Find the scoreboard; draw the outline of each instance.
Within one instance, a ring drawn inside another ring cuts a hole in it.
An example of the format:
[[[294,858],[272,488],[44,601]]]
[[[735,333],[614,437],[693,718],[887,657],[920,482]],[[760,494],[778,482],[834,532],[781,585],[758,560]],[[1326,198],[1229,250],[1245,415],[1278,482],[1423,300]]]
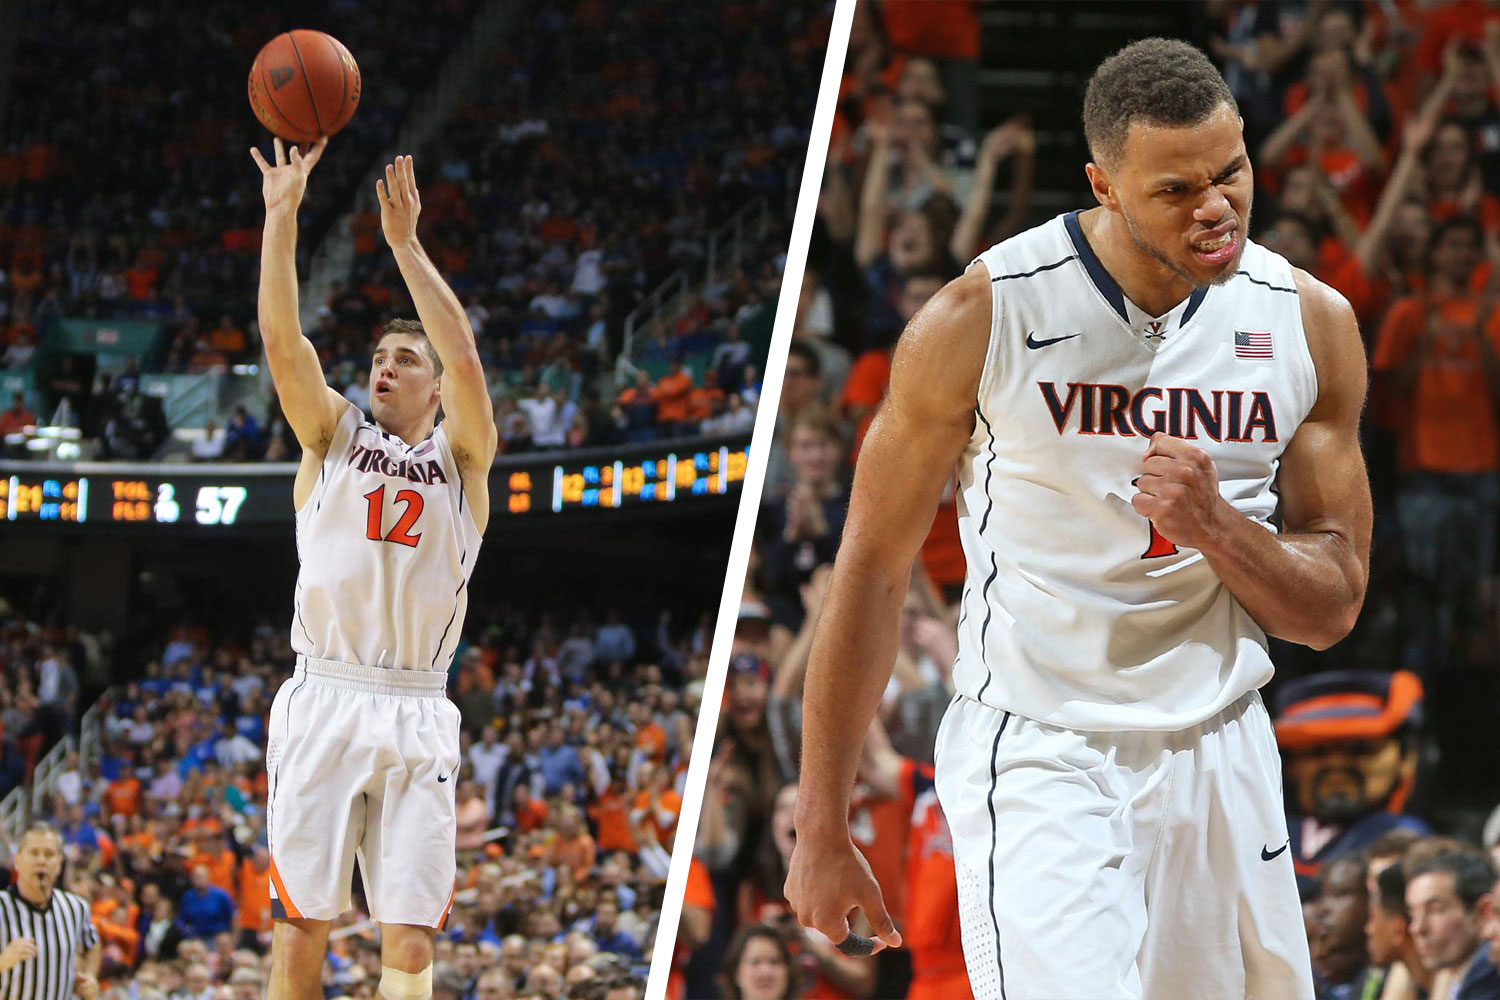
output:
[[[220,464],[50,463],[0,462],[0,526],[16,522],[49,522],[94,525],[147,525],[215,528],[240,525],[290,525],[296,463]],[[490,473],[491,520],[712,501],[739,494],[748,463],[748,435],[727,439],[683,439],[603,449],[508,456],[497,459]]]

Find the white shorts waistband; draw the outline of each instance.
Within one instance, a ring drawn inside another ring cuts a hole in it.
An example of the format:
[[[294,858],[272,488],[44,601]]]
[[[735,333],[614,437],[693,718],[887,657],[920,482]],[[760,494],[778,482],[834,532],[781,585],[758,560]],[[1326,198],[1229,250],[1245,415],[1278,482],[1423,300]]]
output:
[[[333,660],[313,658],[298,654],[294,676],[302,675],[324,685],[381,694],[417,697],[446,697],[447,671],[434,671],[376,667]]]

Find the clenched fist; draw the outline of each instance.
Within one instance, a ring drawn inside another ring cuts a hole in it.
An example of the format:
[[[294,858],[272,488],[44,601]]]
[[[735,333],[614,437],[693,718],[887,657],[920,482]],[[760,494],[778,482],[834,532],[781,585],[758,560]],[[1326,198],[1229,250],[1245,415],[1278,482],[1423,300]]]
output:
[[[1130,500],[1137,512],[1151,520],[1160,534],[1175,545],[1198,548],[1219,534],[1227,516],[1235,512],[1219,492],[1216,466],[1204,450],[1186,441],[1158,432],[1152,437],[1142,464],[1142,474],[1133,482],[1139,492]]]

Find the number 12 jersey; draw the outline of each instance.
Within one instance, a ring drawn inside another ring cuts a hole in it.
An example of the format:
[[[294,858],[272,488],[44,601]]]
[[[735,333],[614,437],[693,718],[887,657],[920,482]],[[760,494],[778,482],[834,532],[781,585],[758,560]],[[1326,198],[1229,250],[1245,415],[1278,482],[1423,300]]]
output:
[[[467,605],[467,585],[482,539],[465,498],[458,466],[442,423],[424,441],[412,446],[363,418],[359,410],[350,405],[339,420],[312,494],[295,515],[300,566],[291,634],[292,648],[308,657],[398,669],[446,670],[459,640]]]

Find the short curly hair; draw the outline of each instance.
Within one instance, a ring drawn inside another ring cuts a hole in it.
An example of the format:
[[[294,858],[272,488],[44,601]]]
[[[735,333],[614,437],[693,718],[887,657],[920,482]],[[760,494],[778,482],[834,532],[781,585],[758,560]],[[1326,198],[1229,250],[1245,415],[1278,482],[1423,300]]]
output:
[[[1191,126],[1205,121],[1225,103],[1238,114],[1237,102],[1218,69],[1200,49],[1184,41],[1157,37],[1136,41],[1103,60],[1090,79],[1084,96],[1083,117],[1085,137],[1093,160],[1109,170],[1121,161],[1130,124],[1137,120],[1160,126]]]

